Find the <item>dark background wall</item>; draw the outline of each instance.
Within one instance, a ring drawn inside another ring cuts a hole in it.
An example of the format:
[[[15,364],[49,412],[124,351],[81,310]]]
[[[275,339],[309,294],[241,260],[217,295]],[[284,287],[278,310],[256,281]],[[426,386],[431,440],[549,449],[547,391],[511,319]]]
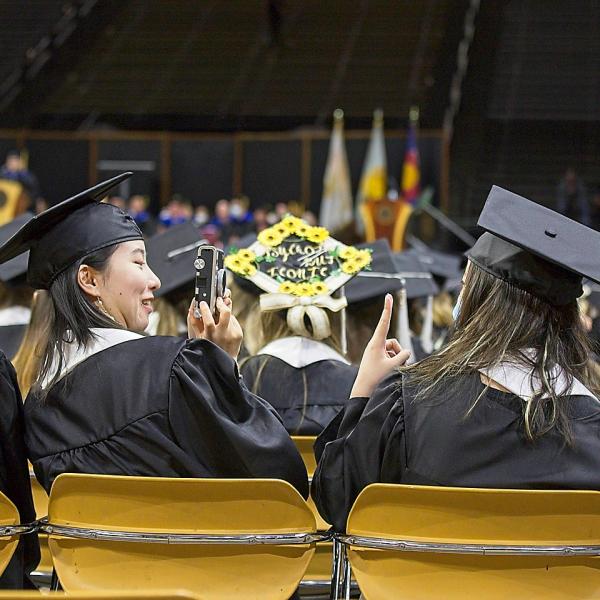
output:
[[[242,193],[249,197],[253,205],[273,204],[279,201],[298,201],[318,214],[323,188],[323,180],[329,145],[328,135],[321,133],[226,134],[221,136],[183,135],[161,133],[76,134],[74,140],[71,133],[31,132],[0,133],[0,154],[16,147],[28,150],[30,167],[39,178],[43,197],[53,204],[97,181],[127,170],[135,171],[134,177],[118,192],[126,197],[134,193],[149,195],[155,210],[168,201],[172,194],[180,194],[195,204],[214,205],[218,199]],[[443,204],[445,160],[443,140],[439,132],[423,131],[419,140],[423,184],[432,186],[437,193],[435,201]],[[368,144],[369,131],[347,131],[346,145],[354,193],[357,188]],[[386,143],[389,176],[400,181],[405,143],[404,132],[388,132]]]

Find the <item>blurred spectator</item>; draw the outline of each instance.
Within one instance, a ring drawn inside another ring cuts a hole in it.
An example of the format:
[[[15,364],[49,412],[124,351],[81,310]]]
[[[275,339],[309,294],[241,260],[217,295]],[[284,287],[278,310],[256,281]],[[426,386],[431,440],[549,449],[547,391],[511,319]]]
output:
[[[106,203],[110,204],[124,211],[127,209],[125,200],[121,196],[115,195],[114,196],[110,196],[106,199]]]
[[[25,162],[22,157],[20,152],[16,150],[12,150],[7,153],[5,162],[0,169],[0,178],[15,181],[21,184],[33,201],[39,196],[39,184],[37,178],[27,167]]]
[[[314,213],[311,213],[313,212],[306,210],[303,214],[301,218],[309,224],[309,225],[314,226],[318,225],[318,220]]]
[[[191,204],[180,195],[178,194],[174,194],[167,206],[162,209],[159,215],[159,221],[163,228],[167,228],[171,226],[181,224],[193,219],[193,210]]]
[[[210,222],[214,225],[220,228],[230,224],[230,202],[226,199],[221,199],[216,203],[214,211],[214,215]]]
[[[214,215],[210,222],[210,224],[215,226],[218,230],[221,241],[225,246],[229,241],[231,236],[235,234],[234,225],[231,218],[230,211],[230,202],[226,199],[220,199],[215,206]]]
[[[275,206],[275,213],[277,220],[278,221],[284,218],[290,211],[287,203],[285,202],[278,202]]]
[[[568,217],[586,225],[590,226],[590,212],[585,185],[573,168],[569,167],[559,184],[557,190],[557,201],[556,210],[562,214]]]
[[[194,223],[197,227],[201,227],[208,223],[210,219],[210,213],[208,209],[205,205],[198,205],[195,210],[194,217],[193,219]]]
[[[249,210],[249,199],[245,196],[237,197],[232,199],[229,206],[230,218],[233,231],[232,234],[238,237],[242,237],[253,230],[253,218],[252,214]]]
[[[34,210],[35,214],[39,214],[49,208],[49,205],[47,200],[41,196],[38,196],[35,201],[34,208]]]
[[[131,196],[129,200],[128,212],[135,221],[145,237],[153,236],[156,231],[156,220],[148,210],[149,199],[145,196],[137,194]]]
[[[254,226],[254,230],[258,233],[264,229],[268,228],[269,224],[267,220],[268,213],[266,207],[259,207],[254,210],[253,214]]]
[[[200,229],[201,235],[209,244],[219,248],[223,248],[223,244],[220,238],[220,230],[216,226],[211,224],[207,224]]]
[[[590,212],[590,216],[591,226],[596,229],[600,229],[600,185],[597,185],[594,190],[591,200]]]

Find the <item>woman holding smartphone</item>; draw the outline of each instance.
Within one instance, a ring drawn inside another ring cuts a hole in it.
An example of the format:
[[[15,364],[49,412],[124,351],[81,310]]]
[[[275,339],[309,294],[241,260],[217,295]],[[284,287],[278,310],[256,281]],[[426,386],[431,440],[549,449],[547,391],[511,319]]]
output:
[[[41,484],[48,492],[56,476],[63,472],[176,477],[264,477],[285,479],[307,496],[307,477],[303,462],[272,407],[248,391],[239,377],[236,360],[243,334],[231,310],[231,299],[217,299],[218,318],[213,317],[205,302],[200,305],[201,318],[196,318],[191,309],[188,315],[189,341],[176,337],[143,337],[160,282],[147,263],[143,236],[132,218],[113,206],[98,202],[110,189],[132,174],[127,173],[89,189],[51,208],[30,221],[0,248],[1,263],[29,250],[28,281],[34,287],[48,290],[54,313],[39,375],[25,402],[26,442],[30,461]]]

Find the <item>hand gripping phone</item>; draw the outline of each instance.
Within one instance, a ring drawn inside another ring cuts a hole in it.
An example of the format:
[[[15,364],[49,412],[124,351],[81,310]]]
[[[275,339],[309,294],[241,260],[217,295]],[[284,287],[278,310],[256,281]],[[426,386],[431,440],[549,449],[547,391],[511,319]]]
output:
[[[201,301],[205,301],[208,305],[212,314],[215,314],[216,302],[218,297],[223,297],[226,287],[226,272],[224,268],[224,255],[223,251],[213,246],[207,245],[202,245],[198,249],[194,265],[196,271],[195,280],[195,305],[197,310]]]

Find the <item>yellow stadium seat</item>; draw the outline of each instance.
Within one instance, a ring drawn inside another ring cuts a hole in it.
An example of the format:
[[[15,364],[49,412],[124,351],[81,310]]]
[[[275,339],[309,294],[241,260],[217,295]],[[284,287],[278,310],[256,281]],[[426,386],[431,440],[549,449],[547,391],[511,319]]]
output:
[[[330,586],[332,574],[332,542],[318,544],[314,555],[309,565],[302,583],[302,588],[318,590]],[[302,458],[307,470],[309,481],[311,481],[316,469],[316,461],[313,450],[313,447],[316,440],[316,436],[291,436]],[[324,520],[319,513],[311,496],[309,497],[308,504],[315,516],[318,531],[328,531],[331,525]]]
[[[49,582],[52,574],[52,562],[48,545],[47,535],[43,532],[39,532],[38,536],[40,548],[41,556],[40,562],[32,575],[38,578],[36,581]],[[30,480],[32,489],[32,493],[37,519],[41,519],[47,516],[48,512],[48,496],[35,477],[30,467]]]
[[[316,436],[291,436],[293,441],[301,456],[306,467],[309,479],[313,479],[312,478],[316,469],[316,461],[313,450],[313,447],[316,440]]]
[[[35,531],[36,526],[27,524],[20,525],[20,516],[18,510],[15,506],[5,495],[0,492],[0,574],[3,573],[14,553],[18,544],[19,536],[25,534]]]
[[[144,590],[133,592],[112,591],[98,592],[80,592],[67,594],[63,592],[50,592],[42,594],[36,591],[0,591],[0,599],[27,600],[39,600],[47,597],[68,600],[174,600],[202,600],[201,596],[183,590],[167,591],[162,591]]]
[[[353,572],[366,600],[393,598],[417,600],[428,598],[443,598],[447,600],[484,597],[492,600],[510,598],[543,598],[547,600],[600,598],[600,492],[591,491],[499,490],[374,484],[364,489],[355,502],[347,521],[347,535],[338,537],[336,547],[341,550],[342,576],[349,568],[343,557],[346,550]],[[348,597],[342,581],[333,597]]]
[[[303,498],[289,483],[277,480],[253,479],[235,480],[125,477],[75,474],[63,474],[56,479],[50,493],[48,534],[53,563],[62,586],[69,593],[81,590],[102,590],[169,589],[183,587],[208,599],[225,599],[287,600],[297,587],[313,555],[316,542],[327,537],[316,533],[315,518]]]

